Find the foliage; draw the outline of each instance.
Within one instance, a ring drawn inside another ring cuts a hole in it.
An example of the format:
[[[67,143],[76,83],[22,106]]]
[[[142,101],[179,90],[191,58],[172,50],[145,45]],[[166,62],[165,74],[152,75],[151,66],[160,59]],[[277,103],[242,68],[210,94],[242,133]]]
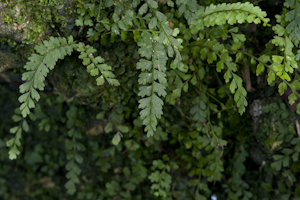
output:
[[[7,26],[28,24],[19,33],[28,35],[21,43],[11,38],[1,38],[0,48],[9,46],[11,52],[17,52],[24,47],[28,48],[26,54],[28,61],[23,68],[19,70],[4,68],[13,74],[22,73],[22,82],[19,86],[20,97],[16,88],[10,87],[13,83],[0,82],[1,104],[5,110],[0,115],[1,136],[0,141],[1,154],[0,159],[0,199],[17,199],[24,195],[28,198],[55,199],[209,199],[214,196],[220,199],[298,199],[300,195],[297,178],[299,174],[299,139],[300,135],[299,120],[300,108],[298,91],[300,87],[298,70],[299,58],[298,12],[300,4],[295,0],[277,1],[278,6],[264,2],[230,1],[226,3],[222,1],[170,0],[129,0],[39,1],[10,0],[2,2],[2,6],[12,12],[5,13],[5,22]],[[276,22],[269,19],[264,8],[272,18],[276,14]],[[291,110],[288,110],[281,95],[285,98]],[[290,112],[295,105],[298,114]],[[8,132],[15,135],[10,140]],[[21,105],[17,110],[17,99]],[[254,48],[258,42],[261,48]]]

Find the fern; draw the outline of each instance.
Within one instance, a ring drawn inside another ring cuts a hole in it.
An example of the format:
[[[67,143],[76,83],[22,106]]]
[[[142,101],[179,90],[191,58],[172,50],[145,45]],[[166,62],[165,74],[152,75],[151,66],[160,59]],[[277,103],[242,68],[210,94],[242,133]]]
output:
[[[75,184],[76,184],[80,183],[78,175],[79,176],[81,172],[81,170],[77,163],[81,164],[83,162],[83,158],[82,157],[77,151],[81,148],[85,149],[85,148],[82,144],[77,142],[76,139],[80,138],[82,137],[80,132],[76,131],[75,129],[71,129],[68,133],[68,135],[73,138],[68,142],[67,147],[68,152],[67,157],[68,161],[66,165],[66,170],[68,170],[68,172],[65,176],[69,179],[66,183],[65,186],[67,190],[68,194],[73,194],[76,192],[76,188]]]
[[[139,12],[140,15],[144,14],[149,8],[154,14],[150,20],[148,25],[150,29],[156,30],[159,29],[159,35],[155,32],[152,34],[145,32],[141,34],[141,40],[137,43],[140,47],[138,51],[141,56],[147,59],[141,59],[137,64],[137,69],[141,69],[143,71],[139,76],[139,84],[144,85],[139,88],[140,92],[137,94],[143,98],[139,102],[139,108],[142,109],[140,116],[143,121],[148,137],[152,136],[156,130],[157,119],[161,119],[163,102],[159,96],[164,97],[167,95],[165,85],[167,85],[166,74],[166,63],[168,59],[167,52],[169,57],[173,57],[175,52],[176,56],[174,62],[177,65],[182,64],[179,49],[182,40],[174,38],[179,33],[179,29],[173,31],[168,25],[167,16],[156,10],[158,7],[157,1],[149,0],[140,7]]]
[[[298,1],[292,0],[286,0],[284,4],[285,7],[292,9],[284,15],[284,20],[286,24],[287,22],[286,30],[289,36],[288,36],[291,41],[297,46],[298,46],[300,39],[300,34],[299,36],[300,28],[300,24],[299,26],[300,20],[300,18],[298,14],[300,10],[300,4]]]
[[[82,134],[77,130],[77,128],[81,128],[82,124],[82,123],[78,118],[77,120],[78,110],[75,106],[73,106],[66,112],[68,120],[67,122],[67,126],[70,130],[68,131],[68,135],[71,139],[66,143],[66,147],[68,151],[68,153],[66,156],[68,161],[66,165],[66,170],[68,170],[68,172],[65,176],[69,179],[66,183],[65,186],[67,190],[68,194],[73,194],[76,192],[76,188],[75,184],[77,184],[80,182],[79,177],[81,170],[78,164],[81,164],[83,161],[83,157],[77,152],[80,151],[85,151],[85,146],[77,140],[82,138]]]
[[[257,24],[263,21],[266,26],[270,20],[266,18],[266,12],[263,11],[258,7],[248,2],[244,3],[237,2],[239,3],[224,4],[226,3],[216,5],[212,4],[204,9],[202,6],[196,13],[197,17],[198,15],[197,25],[191,25],[192,32],[195,33],[200,30],[204,29],[204,27],[208,27],[216,25],[222,25],[226,23],[226,22],[231,25],[238,23],[242,23],[246,22],[251,23],[253,22]]]
[[[197,1],[193,0],[188,0],[186,1],[176,1],[176,2],[178,9],[178,16],[179,16],[183,15],[184,17],[187,21],[189,25],[193,24],[197,24],[196,19],[197,19],[197,15],[195,13],[199,8],[200,7],[197,3]]]
[[[22,74],[22,80],[27,82],[21,84],[19,88],[21,95],[18,100],[21,104],[20,108],[20,114],[23,116],[15,115],[13,117],[14,121],[20,123],[20,125],[10,129],[10,133],[15,134],[14,138],[6,142],[8,147],[12,147],[9,152],[9,159],[16,159],[17,155],[20,153],[17,147],[21,145],[20,141],[23,129],[27,133],[29,129],[28,123],[21,117],[26,118],[30,113],[30,109],[35,107],[35,102],[39,101],[40,96],[37,90],[43,91],[45,86],[44,81],[49,71],[53,69],[58,59],[63,59],[67,54],[70,55],[75,47],[76,47],[72,36],[69,36],[68,41],[64,38],[60,38],[50,37],[49,41],[44,41],[43,44],[38,45],[34,48],[39,54],[32,54],[29,58],[29,60],[24,67],[28,71]]]
[[[40,97],[36,89],[43,91],[45,86],[43,83],[49,71],[53,69],[58,59],[63,59],[68,54],[70,56],[75,46],[72,36],[69,36],[68,41],[64,38],[57,37],[59,38],[50,37],[49,41],[44,41],[44,43],[36,46],[35,49],[39,54],[32,54],[29,58],[30,61],[25,64],[24,68],[28,71],[22,74],[22,80],[27,82],[21,84],[19,88],[21,95],[18,100],[21,104],[20,108],[21,114],[24,118],[30,113],[30,109],[35,107],[35,104],[33,100],[39,101]]]
[[[297,62],[295,61],[296,57],[292,50],[294,46],[288,34],[288,30],[277,24],[273,29],[278,36],[275,36],[272,43],[281,48],[284,48],[284,56],[273,55],[272,58],[273,63],[269,67],[270,69],[268,75],[268,83],[271,84],[275,79],[275,75],[281,78],[282,82],[278,86],[280,96],[283,95],[285,90],[289,87],[291,88],[292,92],[288,97],[290,105],[293,105],[300,96],[297,92],[300,88],[298,80],[294,80],[292,83],[288,83],[292,80],[291,79],[290,75],[292,75],[294,71],[298,66]],[[300,113],[300,103],[297,106],[297,113]]]
[[[202,6],[196,13],[198,17],[197,25],[191,25],[190,29],[192,33],[196,33],[200,30],[204,29],[204,27],[209,27],[217,25],[222,25],[226,23],[232,25],[238,23],[242,23],[246,22],[251,23],[253,22],[257,24],[263,21],[266,26],[270,19],[266,18],[266,12],[263,12],[260,8],[253,5],[248,2],[244,3],[237,2],[239,3],[225,4],[226,3],[215,5],[212,4],[204,9]],[[224,46],[212,41],[207,40],[204,45],[207,48],[203,48],[200,52],[202,61],[207,57],[207,62],[210,64],[217,60],[217,55],[220,59],[217,64],[217,71],[219,72],[227,66],[227,69],[224,75],[225,80],[227,84],[232,78],[229,88],[232,94],[234,94],[234,99],[237,104],[239,108],[239,113],[241,114],[245,112],[245,108],[248,104],[246,98],[247,93],[245,89],[242,84],[242,79],[236,74],[233,72],[237,71],[237,66],[232,60],[227,49]],[[241,46],[241,42],[245,41],[244,35],[240,34],[235,34],[233,30],[231,32],[234,42],[233,46],[233,50],[237,49]],[[210,48],[213,52],[209,53]],[[239,55],[237,55],[238,60]]]
[[[205,60],[209,63],[207,64],[211,64],[216,61],[216,72],[220,72],[225,69],[224,78],[226,83],[229,83],[231,81],[229,88],[232,94],[234,94],[234,99],[239,109],[239,113],[242,114],[245,112],[245,109],[248,104],[246,98],[247,93],[245,89],[242,84],[242,78],[238,76],[235,72],[237,71],[237,64],[233,62],[233,60],[228,51],[223,44],[218,43],[216,40],[200,40],[193,43],[194,48],[192,49],[193,57],[200,56],[201,60],[205,61]],[[234,43],[231,50],[235,50],[241,46],[241,44]],[[195,48],[200,47],[202,48]],[[200,120],[201,121],[204,119]]]
[[[294,69],[298,68],[297,62],[295,60],[295,56],[292,50],[294,46],[292,42],[288,37],[286,29],[285,29],[281,26],[277,24],[277,25],[273,27],[273,29],[278,36],[275,36],[273,40],[272,39],[272,43],[283,48],[284,48],[284,56],[281,56],[273,55],[272,58],[273,63],[272,66],[277,76],[278,76],[283,80],[285,80],[290,81],[291,79],[288,73],[292,74],[294,71]],[[273,81],[268,79],[269,84]]]
[[[224,75],[224,78],[226,83],[230,82],[230,79],[232,79],[229,88],[232,94],[234,94],[234,99],[239,109],[239,113],[242,114],[245,112],[245,109],[248,104],[246,99],[247,93],[245,89],[242,84],[243,82],[241,77],[234,73],[235,72],[237,71],[237,65],[231,60],[233,60],[229,54],[228,50],[226,49],[225,48],[223,44],[215,44],[212,48],[212,50],[216,52],[216,53],[220,59],[220,60],[217,64],[217,71],[219,72],[225,67],[223,66],[227,66],[227,69]]]
[[[97,85],[101,85],[104,84],[105,80],[110,84],[115,86],[119,86],[121,84],[117,81],[119,80],[114,79],[115,75],[110,71],[112,68],[106,64],[103,64],[104,60],[101,56],[94,57],[93,55],[96,51],[97,50],[88,45],[86,46],[85,47],[83,43],[79,43],[77,46],[77,51],[82,53],[78,57],[83,60],[83,65],[87,66],[87,72],[92,76],[96,76],[100,74],[102,74],[96,79]]]
[[[22,136],[22,130],[21,125],[19,126],[17,126],[10,129],[10,133],[15,134],[14,138],[11,139],[6,142],[6,144],[8,147],[12,147],[9,152],[9,159],[11,159],[12,160],[17,158],[17,154],[18,155],[20,154],[20,150],[19,152],[18,148],[21,144],[20,140]],[[26,125],[27,123],[27,127],[28,126],[27,122],[25,120],[20,124],[23,124],[23,128],[25,123]]]
[[[152,164],[155,169],[156,167],[156,170],[149,175],[149,180],[152,182],[151,189],[154,193],[154,195],[158,197],[159,196],[165,197],[169,196],[172,180],[172,176],[167,172],[170,172],[170,166],[167,164],[163,163],[163,161],[161,160],[154,160]]]
[[[166,65],[167,57],[165,52],[164,45],[161,44],[152,40],[152,36],[149,32],[145,32],[140,35],[142,36],[141,40],[138,44],[140,47],[138,51],[142,57],[144,57],[147,59],[141,59],[137,64],[137,69],[141,69],[143,71],[139,76],[138,83],[144,85],[139,88],[140,92],[137,94],[143,98],[139,102],[139,108],[143,110],[139,113],[145,127],[145,131],[148,133],[147,136],[153,136],[154,131],[156,131],[157,121],[161,116],[163,114],[162,110],[163,102],[158,96],[166,97],[165,84],[167,83],[165,71],[166,71]]]

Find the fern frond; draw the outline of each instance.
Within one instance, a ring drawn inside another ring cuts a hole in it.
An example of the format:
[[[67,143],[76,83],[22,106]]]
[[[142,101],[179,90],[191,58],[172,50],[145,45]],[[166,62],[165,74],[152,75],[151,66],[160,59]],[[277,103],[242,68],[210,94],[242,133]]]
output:
[[[287,83],[291,81],[291,75],[293,74],[294,70],[298,68],[298,63],[297,65],[296,57],[293,52],[294,45],[290,39],[290,36],[288,36],[288,30],[284,29],[281,25],[277,25],[272,28],[278,36],[275,36],[271,43],[284,48],[284,55],[282,56],[272,55],[272,63],[269,67],[268,79],[268,83],[271,84],[275,79],[275,75],[279,77],[283,80],[278,87],[280,95],[283,95],[287,87],[291,88],[292,93],[288,97],[290,106],[291,104],[292,106],[299,97],[299,95],[296,91],[300,89],[300,85],[298,81],[299,80],[295,80],[291,83]],[[297,113],[300,113],[300,103],[297,106]]]
[[[87,66],[87,72],[92,76],[96,76],[101,75],[96,79],[97,85],[101,85],[104,84],[105,80],[110,84],[115,86],[119,86],[120,84],[118,80],[113,78],[116,76],[111,72],[112,67],[104,63],[104,59],[100,56],[94,57],[93,53],[95,53],[97,49],[95,49],[89,45],[84,46],[84,44],[80,42],[77,46],[77,51],[81,53],[78,57],[83,60],[83,65]]]
[[[295,62],[296,57],[293,52],[292,50],[294,46],[293,44],[287,35],[287,31],[281,26],[277,25],[273,27],[273,29],[278,36],[275,36],[271,43],[275,44],[276,46],[280,46],[284,48],[284,56],[280,56],[274,55],[272,57],[273,64],[271,66],[274,71],[276,74],[278,76],[283,80],[291,81],[289,74],[293,74],[294,70],[298,68],[298,65],[296,61]],[[271,84],[272,83],[274,79],[268,79],[269,84]]]
[[[158,196],[167,197],[170,191],[170,190],[172,179],[171,175],[169,174],[170,170],[170,166],[167,164],[166,164],[161,160],[154,160],[152,163],[152,165],[155,170],[156,167],[156,170],[149,175],[149,179],[151,182],[151,189],[154,193],[154,195],[158,197]]]
[[[10,133],[15,134],[15,136],[7,142],[7,147],[12,147],[9,152],[9,159],[16,159],[17,155],[20,153],[17,147],[21,145],[20,138],[21,140],[22,130],[29,132],[29,127],[25,119],[21,117],[26,118],[30,113],[30,109],[35,107],[35,103],[34,100],[39,101],[40,96],[37,90],[44,91],[44,81],[49,71],[53,69],[58,59],[63,59],[67,54],[70,55],[75,47],[72,36],[69,36],[68,41],[64,38],[60,38],[50,37],[49,41],[44,41],[43,44],[37,45],[34,49],[38,52],[33,54],[29,58],[29,60],[24,67],[28,71],[22,74],[22,80],[26,82],[19,86],[19,90],[21,95],[18,99],[21,104],[20,109],[20,113],[22,117],[15,115],[13,117],[14,121],[17,122],[21,121],[19,126],[14,127],[10,129]]]
[[[295,1],[287,0],[284,4],[286,7],[291,9],[290,11],[285,14],[284,19],[287,23],[286,30],[289,36],[288,36],[291,41],[297,46],[298,46],[300,39],[299,35],[300,29],[300,24],[299,26],[300,20],[300,18],[298,14],[300,7],[300,3],[297,1]]]
[[[81,168],[77,165],[83,163],[83,158],[79,153],[79,151],[85,151],[86,147],[81,143],[77,141],[81,138],[82,138],[82,134],[77,130],[77,127],[81,129],[82,123],[74,123],[77,122],[81,122],[78,118],[78,111],[77,107],[73,106],[71,106],[69,110],[68,110],[66,114],[68,119],[67,122],[67,126],[70,130],[68,131],[68,135],[71,139],[66,143],[66,147],[68,151],[66,157],[68,161],[66,165],[66,170],[69,172],[65,175],[69,179],[66,183],[65,186],[67,190],[68,194],[73,194],[76,192],[76,188],[75,184],[77,184],[80,182],[79,177],[80,173],[81,175]]]
[[[232,94],[234,94],[234,99],[239,109],[239,113],[242,114],[245,112],[245,109],[248,104],[247,99],[246,101],[247,92],[245,88],[243,86],[243,81],[241,77],[234,73],[235,72],[237,71],[237,65],[233,62],[231,57],[227,49],[225,49],[224,45],[218,44],[219,45],[215,45],[212,49],[216,51],[216,53],[220,59],[220,60],[217,64],[217,71],[221,70],[225,66],[227,66],[227,69],[224,75],[225,82],[228,83],[230,82],[230,79],[232,79],[229,88]],[[217,49],[219,50],[223,49],[224,50],[218,52]]]
[[[192,25],[191,28],[195,33],[200,30],[204,29],[204,27],[208,27],[218,25],[222,25],[226,23],[232,25],[238,23],[242,23],[246,22],[251,23],[253,22],[257,24],[263,21],[266,26],[270,20],[266,18],[266,12],[262,11],[259,7],[252,4],[248,2],[244,3],[239,2],[235,3],[227,4],[225,3],[216,5],[212,4],[204,9],[203,7],[196,12],[197,17],[198,15],[197,25]]]
[[[195,13],[199,8],[198,2],[195,0],[189,0],[185,1],[176,1],[177,7],[178,7],[179,15],[183,15],[184,17],[187,21],[189,25],[192,24],[197,24],[196,19],[197,19],[197,15]]]
[[[58,59],[63,59],[67,54],[70,55],[75,47],[72,36],[69,36],[68,41],[64,38],[60,38],[50,37],[49,41],[44,41],[43,44],[37,45],[35,48],[38,54],[32,54],[29,58],[29,60],[24,67],[28,71],[22,74],[22,80],[27,82],[21,84],[19,88],[21,95],[18,100],[21,104],[20,108],[21,114],[24,118],[30,113],[30,109],[35,107],[35,104],[33,100],[39,101],[40,96],[37,90],[43,91],[45,86],[44,81],[49,71],[53,69]]]
[[[66,165],[66,169],[68,172],[65,176],[69,179],[66,183],[65,185],[68,194],[73,194],[76,192],[76,188],[75,184],[76,184],[80,183],[79,176],[81,172],[81,168],[77,165],[83,163],[83,157],[77,152],[78,150],[77,146],[82,146],[82,144],[77,142],[76,139],[82,137],[80,132],[76,131],[75,129],[71,129],[68,133],[68,135],[73,138],[67,143],[67,147],[68,151],[67,158],[68,161]]]
[[[141,59],[137,64],[137,69],[141,69],[143,71],[139,76],[139,84],[144,85],[139,88],[140,92],[137,94],[143,98],[139,102],[139,108],[143,110],[140,112],[140,116],[143,121],[143,123],[146,127],[145,129],[148,137],[153,136],[154,131],[156,131],[157,121],[161,116],[163,114],[162,110],[163,102],[159,96],[164,97],[166,96],[165,85],[167,83],[165,71],[166,71],[166,62],[168,58],[164,49],[164,45],[159,43],[152,40],[152,36],[149,32],[145,32],[140,35],[142,36],[141,40],[138,44],[140,47],[138,51],[142,57],[148,58],[146,59]]]
[[[218,56],[220,60],[218,61],[216,66],[217,66],[216,70],[219,72],[226,67],[227,67],[226,71],[224,74],[224,78],[226,83],[229,83],[231,79],[231,82],[229,88],[232,94],[236,94],[234,96],[235,103],[236,102],[239,109],[239,113],[242,114],[245,112],[245,109],[248,104],[247,99],[246,101],[247,92],[243,86],[243,83],[242,78],[235,73],[233,73],[237,71],[237,64],[233,62],[233,58],[229,55],[229,51],[226,49],[224,45],[219,43],[214,40],[215,41],[210,41],[203,43],[205,44],[203,45],[208,47],[202,49],[201,52],[201,58],[202,60],[206,59],[206,55],[207,57],[207,62],[210,64],[217,60]],[[233,49],[234,48],[238,48],[240,45],[236,47],[234,47],[236,45],[233,45]],[[209,53],[209,49],[213,50]]]
[[[18,156],[20,153],[19,149],[18,151],[18,146],[22,145],[21,144],[20,140],[22,136],[22,130],[21,126],[17,126],[10,129],[10,133],[15,134],[14,138],[11,139],[6,142],[7,147],[12,147],[9,151],[9,159],[11,159],[12,160],[17,158],[17,154]],[[25,123],[24,121],[22,124],[26,123],[27,127],[28,126],[26,121],[24,119]]]
[[[169,27],[169,23],[167,20],[167,16],[162,13],[156,10],[154,18],[157,18],[157,25],[160,31],[160,32],[159,36],[154,33],[154,38],[153,36],[154,41],[158,41],[158,42],[163,44],[167,49],[168,55],[171,59],[173,57],[175,52],[175,58],[173,62],[175,68],[179,66],[184,64],[181,62],[182,58],[178,48],[182,47],[181,44],[183,40],[179,38],[174,38],[179,34],[179,30],[180,29],[176,28],[173,30]]]

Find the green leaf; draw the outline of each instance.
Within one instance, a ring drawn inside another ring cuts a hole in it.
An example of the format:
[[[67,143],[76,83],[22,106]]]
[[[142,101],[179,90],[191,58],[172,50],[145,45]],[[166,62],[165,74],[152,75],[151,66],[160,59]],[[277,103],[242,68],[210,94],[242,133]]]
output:
[[[123,21],[119,21],[118,24],[119,28],[123,30],[128,30],[127,29],[127,26],[125,25]],[[124,31],[121,32],[123,33]]]
[[[231,92],[231,93],[235,93],[235,91],[237,87],[235,80],[232,80],[232,81],[229,88]]]
[[[226,146],[227,145],[227,141],[222,139],[218,139],[219,144],[222,146]]]
[[[108,78],[107,80],[110,85],[119,86],[120,84],[118,80],[116,79],[110,79]]]
[[[194,85],[198,84],[197,83],[197,79],[196,75],[194,75],[191,80],[191,83]]]
[[[39,101],[40,97],[39,93],[33,88],[31,90],[31,97],[37,101]]]
[[[83,16],[79,16],[78,19],[75,20],[76,27],[77,26],[83,26]]]
[[[97,85],[103,85],[105,81],[103,76],[102,75],[96,79]]]
[[[231,49],[236,50],[240,49],[240,48],[242,44],[243,43],[238,42],[234,42],[231,47]]]
[[[263,63],[266,63],[270,61],[270,57],[266,55],[262,54],[264,55],[260,56],[258,60]]]
[[[279,89],[279,94],[282,95],[284,94],[284,92],[287,88],[287,86],[285,82],[281,82],[278,87]]]
[[[19,89],[20,93],[23,93],[29,91],[30,87],[32,87],[32,82],[30,81],[31,82],[26,82],[21,85],[20,85]]]
[[[128,133],[129,132],[129,128],[126,126],[118,125],[117,127],[119,131],[120,129],[120,132],[124,133]]]
[[[218,60],[217,67],[217,72],[221,72],[222,69],[224,69],[224,63],[221,59],[219,62]]]
[[[27,102],[28,99],[30,94],[29,92],[26,93],[21,95],[18,99],[18,100],[20,103]]]
[[[150,20],[148,27],[149,25],[149,29],[154,29],[156,27],[157,23],[157,19],[158,18],[154,17]]]
[[[12,160],[16,159],[17,157],[18,154],[19,156],[20,152],[17,148],[15,144],[11,150],[10,148],[9,155],[9,159]]]
[[[160,11],[156,11],[156,15],[157,17],[160,22],[164,22],[167,21],[167,17],[162,13]]]
[[[118,145],[121,140],[121,135],[118,131],[114,136],[112,140],[112,144],[116,146]]]
[[[158,5],[156,1],[152,0],[147,0],[148,3],[150,7],[154,8],[152,9],[157,9],[158,7]]]
[[[124,41],[128,38],[127,37],[128,32],[126,31],[122,31],[121,36],[121,40]]]
[[[108,133],[112,131],[113,129],[113,125],[110,121],[105,127],[104,129],[106,133]]]
[[[24,81],[28,81],[26,80],[30,81],[33,77],[35,73],[34,71],[27,71],[29,72],[24,72],[22,75],[22,80]]]
[[[23,118],[21,116],[17,115],[13,115],[12,118],[14,122],[18,122],[22,120]]]
[[[270,71],[269,71],[267,80],[269,85],[271,85],[271,83],[275,80],[275,76],[274,72]]]
[[[272,58],[273,62],[278,63],[282,63],[282,62],[284,58],[282,56],[272,55]]]
[[[114,2],[113,0],[106,0],[105,2],[105,6],[108,7],[109,7],[113,6]]]
[[[140,15],[142,15],[146,13],[148,9],[148,4],[146,3],[144,3],[140,8],[138,12],[139,12]]]
[[[287,167],[289,164],[290,157],[288,156],[287,156],[283,159],[282,163],[283,161],[283,167]]]
[[[120,33],[120,31],[117,24],[113,24],[111,28],[112,33],[116,34],[117,35],[121,34]]]
[[[271,167],[274,168],[274,169],[279,171],[280,169],[281,171],[282,161],[283,160],[280,160],[276,161],[272,163],[271,162]]]
[[[296,162],[298,161],[299,156],[299,152],[295,152],[292,156],[293,161]]]
[[[20,130],[20,126],[16,126],[12,128],[10,128],[10,133],[15,134],[18,130],[19,128]]]
[[[27,121],[25,120],[23,120],[22,127],[25,132],[28,132],[29,131],[29,127]]]
[[[173,31],[170,27],[164,24],[162,25],[164,30],[167,35],[172,35]]]
[[[76,192],[76,188],[75,184],[71,178],[65,185],[66,189],[67,189],[67,193],[70,194],[74,194]]]
[[[265,68],[263,64],[261,63],[260,63],[257,65],[256,74],[258,76],[262,73],[264,72]]]
[[[188,83],[186,83],[183,87],[183,91],[186,92],[188,92]]]
[[[174,51],[171,45],[169,45],[168,48],[168,55],[169,57],[173,57],[174,55]]]
[[[246,38],[244,34],[237,34],[231,33],[232,35],[233,41],[237,43],[241,42],[245,42],[246,40]]]
[[[178,35],[180,31],[178,28],[175,28],[173,31],[172,36],[176,37]]]
[[[175,37],[170,36],[169,39],[170,37],[171,44],[175,47],[179,47],[180,45],[180,44],[177,39],[173,38]]]
[[[97,69],[92,69],[90,72],[91,76],[97,76],[99,74],[99,70]]]

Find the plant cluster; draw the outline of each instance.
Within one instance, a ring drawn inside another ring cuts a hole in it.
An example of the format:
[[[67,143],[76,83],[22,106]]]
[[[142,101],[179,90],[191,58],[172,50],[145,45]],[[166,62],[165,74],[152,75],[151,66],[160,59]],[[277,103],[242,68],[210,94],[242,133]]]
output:
[[[8,26],[16,23],[25,27],[22,31],[28,35],[22,44],[12,43],[12,49],[18,52],[18,45],[35,46],[30,50],[27,64],[19,70],[22,74],[22,82],[19,87],[20,96],[6,85],[0,88],[0,101],[12,116],[12,121],[4,114],[0,115],[2,131],[0,141],[1,154],[0,175],[0,199],[17,198],[24,194],[31,198],[68,198],[64,191],[78,199],[208,199],[214,196],[219,199],[300,199],[297,177],[299,173],[300,132],[298,115],[290,111],[280,96],[285,94],[287,104],[296,106],[296,112],[300,114],[299,94],[300,86],[298,65],[300,59],[298,25],[299,17],[297,13],[300,5],[297,0],[276,1],[279,7],[284,6],[284,10],[270,9],[270,14],[275,16],[276,22],[267,18],[267,13],[261,9],[270,6],[265,2],[232,1],[228,2],[212,0],[199,1],[195,0],[68,0],[63,2],[54,0],[12,0],[1,2],[10,12],[5,13],[5,21]],[[14,109],[16,102],[9,102],[7,95],[19,102],[21,107]],[[254,48],[256,41],[265,41],[258,50]],[[12,186],[10,182],[17,178],[20,186]],[[268,40],[263,39],[265,33],[273,31]],[[23,169],[31,175],[25,176],[19,169]],[[11,41],[1,40],[3,44]],[[11,139],[8,133],[15,135]],[[254,35],[256,31],[262,35]]]

